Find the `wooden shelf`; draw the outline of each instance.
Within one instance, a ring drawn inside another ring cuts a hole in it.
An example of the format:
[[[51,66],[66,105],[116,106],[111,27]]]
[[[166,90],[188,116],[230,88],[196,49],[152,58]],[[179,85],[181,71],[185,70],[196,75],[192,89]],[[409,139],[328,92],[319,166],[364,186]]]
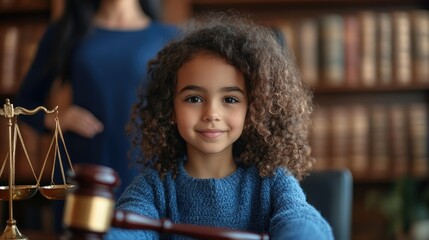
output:
[[[49,12],[50,8],[50,1],[48,0],[2,0],[4,1],[0,1],[0,13],[4,14],[5,13],[13,13],[32,12]]]
[[[422,4],[426,1],[420,0],[378,0],[374,1],[368,0],[194,0],[191,2],[195,5],[223,5],[221,4],[228,5],[234,4],[249,5],[256,4],[265,5],[269,5],[279,3],[288,5],[293,4],[303,3],[308,4],[308,3],[315,4],[322,4],[329,5],[332,7],[336,7],[343,4],[345,5],[352,4],[365,4],[370,3],[375,4],[375,3],[379,4],[383,4],[387,3],[392,4],[401,4],[401,5],[413,3],[418,4]]]
[[[325,9],[356,8],[363,8],[361,7],[369,8],[380,7],[384,8],[399,7],[397,6],[403,7],[422,6],[425,2],[422,0],[379,0],[375,1],[367,0],[192,0],[192,7],[195,9],[212,9],[229,8],[234,7],[243,9],[258,8],[262,9],[266,8],[275,9],[283,11],[290,11],[296,8],[300,8],[308,10],[315,9],[319,11]],[[280,10],[279,7],[283,7]]]
[[[381,173],[367,173],[365,174],[353,174],[353,180],[355,185],[364,184],[368,185],[377,184],[391,184],[402,178],[411,178],[419,182],[429,182],[429,176],[424,177],[424,176],[403,175],[399,176],[391,174]]]
[[[359,86],[342,86],[338,87],[324,86],[317,87],[313,90],[318,94],[331,93],[386,93],[405,92],[425,92],[429,91],[429,84],[411,84],[413,85],[400,86],[402,85],[382,86],[367,87]]]

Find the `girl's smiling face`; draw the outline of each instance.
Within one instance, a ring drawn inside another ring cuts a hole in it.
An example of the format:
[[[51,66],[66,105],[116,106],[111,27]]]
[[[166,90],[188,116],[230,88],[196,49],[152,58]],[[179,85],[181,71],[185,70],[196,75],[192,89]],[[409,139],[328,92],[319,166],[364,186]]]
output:
[[[247,109],[248,103],[244,77],[241,72],[221,58],[211,54],[206,53],[202,53],[195,56],[187,62],[179,69],[176,87],[176,92],[174,100],[174,120],[177,124],[178,130],[183,139],[187,142],[188,155],[193,154],[218,154],[232,156],[232,145],[240,136],[243,130]]]

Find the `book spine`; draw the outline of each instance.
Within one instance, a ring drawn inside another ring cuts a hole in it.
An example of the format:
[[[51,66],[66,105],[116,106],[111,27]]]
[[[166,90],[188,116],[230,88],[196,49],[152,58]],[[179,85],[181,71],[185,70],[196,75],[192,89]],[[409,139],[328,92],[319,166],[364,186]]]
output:
[[[359,17],[360,15],[361,35],[361,53],[360,74],[363,87],[364,86],[370,87],[375,86],[377,81],[376,70],[376,16],[374,12],[370,11],[361,11]]]
[[[326,15],[322,16],[320,25],[321,37],[321,70],[322,76],[327,86],[339,86],[343,85],[345,80],[344,65],[344,35],[343,18],[341,15],[331,14]]]
[[[360,25],[357,16],[353,14],[344,16],[344,37],[345,65],[344,63],[345,71],[345,77],[346,85],[351,87],[355,87],[359,84],[360,78],[359,80],[360,75],[358,69],[360,58],[360,42],[359,44],[360,36],[359,38]]]
[[[389,169],[389,161],[390,157],[389,155],[388,132],[388,116],[386,106],[383,104],[376,103],[371,106],[370,121],[370,145],[371,163],[372,173],[376,176],[384,176]]]
[[[413,46],[412,52],[413,60],[413,78],[416,83],[429,83],[429,10],[415,10],[410,12],[411,20],[412,46]]]
[[[408,166],[409,152],[409,148],[407,138],[408,130],[407,125],[408,127],[407,119],[406,106],[399,104],[393,104],[389,106],[390,122],[390,136],[392,164],[392,172],[394,177],[401,177],[406,175],[409,171]]]
[[[349,133],[350,128],[349,123],[350,122],[348,110],[345,106],[338,105],[332,106],[330,115],[331,119],[330,123],[331,137],[331,152],[332,168],[336,169],[340,169],[348,167],[349,157]]]
[[[316,87],[318,83],[319,79],[319,73],[318,52],[319,48],[318,43],[318,24],[316,20],[311,18],[304,19],[298,24],[297,35],[299,41],[297,41],[298,61],[302,74],[302,79],[308,86],[312,87]]]
[[[412,77],[412,70],[411,43],[410,20],[408,12],[402,11],[396,11],[392,13],[393,26],[395,26],[393,29],[394,34],[393,39],[393,46],[395,55],[393,61],[394,59],[394,75],[396,79],[396,83],[399,85],[407,85],[411,83]]]
[[[366,105],[360,104],[354,104],[350,109],[351,126],[350,143],[350,168],[353,173],[361,176],[367,172],[369,168],[369,115],[368,110]]]
[[[279,24],[277,28],[281,33],[284,41],[284,47],[287,52],[291,55],[295,57],[297,52],[296,33],[296,31],[295,22],[290,20],[285,20],[280,23]]]
[[[391,14],[384,12],[382,12],[377,14],[377,24],[378,34],[377,49],[378,55],[377,60],[378,64],[378,82],[383,86],[390,86],[393,82],[392,71],[392,58],[393,60],[392,53],[393,52],[392,45],[392,27]]]
[[[312,117],[312,126],[310,136],[310,144],[312,151],[312,155],[316,160],[314,168],[316,170],[324,170],[330,168],[329,153],[329,147],[330,143],[329,138],[329,115],[328,110],[324,107],[319,107],[314,110]]]
[[[409,123],[411,146],[411,171],[414,176],[427,177],[429,173],[428,142],[428,113],[427,104],[423,103],[412,103],[409,107]]]
[[[1,81],[1,93],[9,94],[13,92],[16,79],[17,67],[16,69],[17,62],[17,58],[19,35],[19,29],[15,26],[5,27],[3,47]]]

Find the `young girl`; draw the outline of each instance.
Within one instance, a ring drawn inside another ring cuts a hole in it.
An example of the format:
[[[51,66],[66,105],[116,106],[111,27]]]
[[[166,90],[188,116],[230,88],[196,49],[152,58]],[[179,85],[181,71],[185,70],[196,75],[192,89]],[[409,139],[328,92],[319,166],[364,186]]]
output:
[[[269,233],[271,239],[333,239],[331,228],[316,210],[308,204],[297,180],[305,175],[312,165],[307,137],[312,106],[310,94],[302,83],[291,57],[284,52],[269,29],[255,24],[244,17],[206,16],[191,22],[189,31],[185,31],[184,36],[168,45],[149,64],[149,74],[152,81],[147,93],[141,93],[140,100],[134,107],[129,131],[133,137],[134,146],[139,148],[145,170],[127,189],[117,203],[117,209],[130,211],[156,219],[167,218],[177,223],[205,225],[257,232]],[[106,239],[158,239],[158,234],[152,231],[111,229]]]

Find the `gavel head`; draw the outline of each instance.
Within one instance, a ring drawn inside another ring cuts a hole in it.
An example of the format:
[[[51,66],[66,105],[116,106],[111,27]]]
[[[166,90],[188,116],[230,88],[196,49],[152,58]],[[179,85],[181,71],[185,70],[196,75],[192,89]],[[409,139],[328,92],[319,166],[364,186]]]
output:
[[[114,193],[114,189],[119,185],[120,181],[118,174],[112,168],[90,164],[81,164],[74,166],[74,172],[68,172],[69,180],[78,186],[72,190],[67,194],[66,199],[63,222],[65,229],[65,234],[62,239],[101,239],[104,234],[109,229],[114,211],[115,204]]]

